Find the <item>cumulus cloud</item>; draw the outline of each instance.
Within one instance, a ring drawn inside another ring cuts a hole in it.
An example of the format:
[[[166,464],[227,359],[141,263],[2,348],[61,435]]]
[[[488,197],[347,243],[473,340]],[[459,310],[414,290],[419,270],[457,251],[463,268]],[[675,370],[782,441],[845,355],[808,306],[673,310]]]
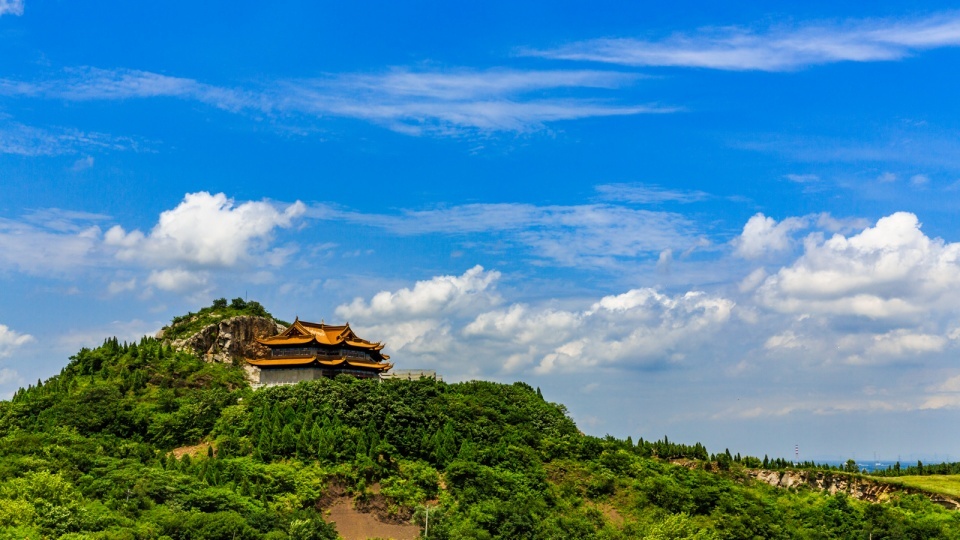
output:
[[[435,351],[450,344],[449,330],[451,321],[487,308],[500,302],[500,298],[495,291],[495,283],[500,277],[500,272],[484,270],[479,264],[459,276],[444,275],[417,282],[413,288],[403,288],[394,292],[384,291],[378,293],[368,301],[358,297],[350,303],[341,305],[335,309],[337,315],[347,320],[354,320],[398,349],[417,350],[424,352]]]
[[[236,202],[222,194],[200,192],[186,195],[178,206],[160,214],[157,224],[147,233],[137,230],[128,232],[119,225],[111,226],[105,234],[100,226],[111,217],[92,213],[51,209],[32,210],[17,221],[0,217],[0,270],[10,270],[33,275],[78,278],[85,271],[96,269],[102,278],[115,270],[117,275],[105,285],[110,295],[134,289],[137,283],[162,290],[178,292],[197,291],[211,285],[215,271],[246,270],[249,279],[259,267],[283,265],[298,250],[294,245],[272,246],[275,230],[292,227],[306,208],[300,201],[285,206],[265,201]]]
[[[0,358],[9,357],[18,348],[35,340],[33,336],[16,332],[5,325],[0,324]]]
[[[619,295],[606,296],[578,310],[520,303],[498,308],[502,301],[492,287],[500,274],[476,267],[459,276],[440,276],[394,292],[381,292],[369,301],[358,299],[337,308],[337,315],[356,321],[363,328],[384,337],[389,346],[406,365],[442,365],[445,370],[472,375],[528,370],[540,373],[581,370],[599,366],[613,366],[651,368],[678,362],[729,320],[734,304],[732,300],[696,291],[674,296],[665,295],[652,289],[635,289]],[[458,358],[471,358],[468,364],[449,363]]]
[[[229,267],[248,258],[251,248],[264,247],[275,229],[290,227],[295,219],[304,213],[305,207],[300,201],[281,209],[270,203],[262,201],[251,201],[236,205],[235,201],[222,193],[212,195],[206,191],[186,195],[177,208],[162,212],[156,226],[147,235],[138,230],[127,232],[119,225],[109,229],[104,236],[105,244],[116,249],[116,256],[122,260],[137,260],[152,263],[190,264],[205,267]],[[175,271],[168,271],[165,277],[157,277],[156,281],[170,284],[174,283],[169,278]]]
[[[783,268],[766,279],[757,292],[759,301],[765,306],[781,312],[860,316],[872,319],[881,319],[928,315],[932,312],[956,309],[960,279],[960,243],[946,243],[943,239],[927,237],[921,230],[921,226],[915,214],[900,212],[880,219],[875,225],[849,237],[837,234],[828,239],[819,234],[811,234],[804,240],[804,254],[791,265]]]
[[[377,294],[368,302],[358,297],[352,303],[343,305],[337,308],[336,313],[341,317],[380,318],[390,318],[429,315],[441,315],[475,308],[478,302],[486,305],[490,300],[488,289],[501,276],[497,271],[485,271],[482,266],[477,265],[460,276],[440,276],[424,281],[417,282],[412,289],[404,288],[395,292],[383,291]]]
[[[911,20],[852,20],[840,23],[804,23],[794,26],[781,25],[763,30],[738,27],[707,28],[693,34],[676,33],[662,40],[647,40],[627,38],[608,38],[583,41],[544,51],[527,51],[526,54],[557,59],[599,62],[633,66],[670,66],[742,71],[785,71],[838,62],[866,62],[899,60],[919,51],[960,45],[960,13],[949,12]]]
[[[778,223],[776,220],[759,213],[750,218],[744,226],[741,235],[734,242],[737,254],[743,258],[752,259],[760,258],[769,254],[783,252],[789,250],[792,245],[791,233],[808,226],[808,218],[788,218]]]
[[[758,268],[754,270],[745,278],[740,282],[739,287],[740,292],[746,292],[754,290],[757,287],[765,280],[768,274],[764,268]]]

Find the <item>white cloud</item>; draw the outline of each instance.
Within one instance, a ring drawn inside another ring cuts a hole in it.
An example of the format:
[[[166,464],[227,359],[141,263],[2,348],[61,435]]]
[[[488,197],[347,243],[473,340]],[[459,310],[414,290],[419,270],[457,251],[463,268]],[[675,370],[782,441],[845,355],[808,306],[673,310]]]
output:
[[[504,308],[495,307],[503,301],[491,287],[500,274],[475,267],[461,276],[440,276],[394,292],[377,293],[369,302],[359,299],[336,309],[338,316],[351,319],[358,328],[384,339],[395,359],[403,364],[440,367],[452,376],[478,376],[507,372],[531,370],[535,372],[576,371],[602,366],[658,367],[681,361],[728,321],[734,305],[733,301],[697,291],[670,297],[651,289],[635,289],[620,295],[607,296],[579,310],[516,303]],[[470,358],[468,364],[457,360]]]
[[[941,383],[935,386],[932,390],[939,392],[947,392],[960,393],[960,375],[956,375],[946,379]]]
[[[27,82],[0,78],[0,95],[52,98],[73,101],[108,100],[119,100],[141,98],[171,97],[194,100],[226,110],[235,111],[246,109],[267,107],[260,97],[245,92],[208,85],[191,79],[164,75],[145,71],[124,69],[108,70],[89,67],[69,68],[65,71],[66,77],[38,82]]]
[[[0,16],[7,15],[5,14],[20,16],[24,13],[24,0],[0,0]]]
[[[788,349],[803,348],[804,346],[803,340],[798,337],[794,332],[789,330],[775,335],[768,338],[764,344],[764,348],[769,349]]]
[[[5,325],[0,324],[0,358],[8,357],[13,354],[14,350],[34,340],[33,336],[16,332]]]
[[[479,265],[468,270],[461,276],[440,276],[424,281],[418,281],[412,289],[404,288],[395,292],[383,291],[376,294],[368,303],[361,298],[356,298],[349,304],[339,306],[336,310],[337,315],[346,318],[373,318],[394,320],[427,315],[439,315],[468,311],[477,307],[478,303],[485,306],[491,303],[490,289],[492,285],[500,276],[499,272],[485,270]]]
[[[143,144],[128,137],[119,137],[97,132],[85,132],[74,129],[54,126],[43,129],[29,126],[16,122],[4,122],[0,129],[0,153],[33,157],[42,156],[68,155],[91,151],[139,151],[145,149]],[[2,89],[2,81],[0,81],[0,89]]]
[[[654,185],[631,183],[616,183],[596,186],[596,189],[603,199],[607,200],[643,204],[652,204],[668,202],[691,203],[706,200],[711,196],[707,193],[697,190],[690,191],[686,190],[665,189],[659,186]]]
[[[486,271],[479,264],[459,276],[438,276],[429,280],[419,281],[412,288],[403,288],[394,292],[384,291],[378,293],[368,302],[361,298],[355,298],[351,303],[338,306],[335,311],[338,317],[359,322],[358,328],[365,328],[397,349],[425,353],[441,352],[452,344],[449,332],[450,322],[459,317],[467,316],[499,303],[500,299],[494,290],[501,273],[494,271]]]
[[[867,349],[867,355],[898,357],[920,355],[927,353],[933,353],[942,351],[948,342],[947,338],[937,335],[918,333],[903,329],[899,329],[871,337],[873,342]]]
[[[876,319],[928,316],[933,312],[954,310],[957,304],[960,281],[960,243],[947,243],[940,239],[932,239],[923,234],[916,216],[910,213],[900,212],[880,219],[875,226],[850,237],[837,234],[825,241],[820,234],[811,234],[804,242],[804,254],[791,265],[768,277],[758,291],[759,301],[768,307],[783,312],[859,316]]]
[[[481,314],[462,330],[465,336],[484,339],[487,350],[499,351],[513,362],[502,366],[508,369],[532,366],[534,372],[543,374],[558,371],[579,371],[601,366],[641,367],[646,368],[664,366],[683,360],[728,321],[734,305],[733,301],[699,292],[692,292],[671,297],[650,289],[635,289],[619,295],[606,296],[583,311],[572,311],[515,304],[506,309]]]
[[[634,66],[670,66],[733,70],[786,71],[817,65],[848,61],[863,62],[899,60],[919,51],[960,45],[960,15],[950,12],[913,20],[853,20],[840,23],[808,23],[792,27],[782,26],[759,30],[734,27],[706,28],[693,35],[678,34],[656,41],[625,38],[608,38],[577,42],[552,50],[526,52],[531,55],[557,59],[600,62]]]
[[[182,293],[194,291],[204,288],[208,285],[209,273],[204,271],[193,271],[180,268],[175,268],[156,271],[152,271],[146,279],[146,283],[162,290]]]
[[[928,176],[923,174],[918,174],[911,177],[910,181],[913,186],[920,187],[925,186],[929,184],[930,180]]]
[[[296,245],[273,246],[273,233],[278,229],[291,227],[306,208],[301,202],[280,205],[265,201],[251,201],[238,204],[224,195],[201,192],[186,195],[178,206],[160,214],[157,225],[147,234],[137,230],[126,232],[119,224],[102,233],[101,225],[110,218],[104,215],[56,209],[43,209],[29,212],[18,221],[0,218],[0,270],[11,270],[33,275],[79,278],[92,268],[106,283],[106,291],[112,295],[135,289],[137,284],[172,292],[195,292],[206,288],[215,280],[213,272],[227,270],[243,273],[246,279],[261,282],[270,275],[258,271],[267,265],[281,265],[298,250]],[[112,270],[117,271],[113,279],[107,278]]]
[[[78,101],[139,99],[169,97],[199,102],[234,112],[252,112],[256,114],[293,114],[320,117],[336,116],[370,121],[404,133],[458,134],[465,132],[528,131],[542,128],[546,123],[592,117],[675,112],[676,108],[653,105],[619,105],[595,98],[569,96],[570,91],[592,91],[617,88],[633,83],[639,75],[617,72],[581,70],[524,71],[500,69],[478,70],[454,69],[427,71],[396,69],[380,74],[335,74],[320,78],[280,81],[254,89],[238,89],[213,86],[191,79],[135,70],[108,70],[86,67],[67,70],[66,77],[37,82],[0,79],[0,95],[30,96]],[[562,96],[550,97],[558,91]]]
[[[820,176],[813,174],[788,174],[784,177],[793,182],[803,184],[815,183],[820,181]]]
[[[740,292],[748,292],[753,290],[761,284],[765,280],[768,275],[764,268],[758,268],[754,270],[745,278],[740,282],[739,287]]]
[[[401,235],[491,233],[528,247],[538,257],[563,266],[594,267],[610,267],[628,259],[657,256],[665,249],[688,249],[704,245],[704,241],[691,221],[677,213],[639,210],[619,206],[598,204],[567,206],[542,206],[507,203],[503,204],[472,204],[432,210],[405,211],[398,215],[354,213],[323,206],[312,207],[308,215],[318,219],[343,221],[382,228]]]
[[[300,201],[281,209],[267,202],[248,201],[239,205],[222,193],[211,195],[205,191],[186,195],[176,208],[161,213],[158,223],[147,235],[137,230],[128,233],[121,226],[114,226],[105,233],[105,244],[116,249],[116,256],[122,260],[137,260],[152,264],[190,264],[206,267],[230,267],[248,258],[251,248],[264,248],[274,229],[290,227],[294,219],[303,214],[305,207]],[[156,282],[172,285],[175,280],[168,279],[176,271],[155,278]]]
[[[956,394],[941,394],[939,395],[934,395],[927,398],[920,407],[922,409],[949,409],[960,408],[960,395]]]
[[[62,275],[90,265],[92,259],[97,256],[102,236],[101,231],[94,221],[77,219],[51,214],[48,221],[36,224],[0,218],[0,269],[10,269],[34,275]]]
[[[75,161],[71,167],[71,171],[76,172],[84,171],[93,167],[96,160],[91,156],[86,156]]]
[[[791,232],[808,227],[808,220],[804,218],[788,218],[778,223],[776,220],[759,213],[750,218],[744,226],[741,234],[734,242],[737,255],[749,259],[760,258],[772,253],[787,251],[792,245]]]
[[[652,105],[616,105],[588,98],[552,97],[545,95],[557,90],[612,89],[632,83],[637,75],[602,71],[522,71],[501,69],[477,70],[454,69],[438,71],[415,71],[396,69],[384,74],[342,74],[320,79],[294,81],[283,84],[277,92],[280,107],[286,110],[323,116],[330,115],[358,118],[384,125],[394,130],[411,134],[430,133],[453,134],[466,130],[491,131],[527,131],[541,128],[545,123],[591,117],[675,112],[675,108]]]
[[[137,282],[136,278],[132,278],[128,280],[116,280],[109,283],[108,288],[108,294],[114,295],[135,289]]]

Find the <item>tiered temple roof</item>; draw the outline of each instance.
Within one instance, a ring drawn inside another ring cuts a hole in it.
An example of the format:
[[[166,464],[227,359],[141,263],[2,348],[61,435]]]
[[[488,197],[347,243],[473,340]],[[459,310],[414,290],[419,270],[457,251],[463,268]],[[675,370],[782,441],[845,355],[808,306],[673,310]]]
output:
[[[348,323],[344,325],[330,325],[301,321],[297,318],[286,330],[277,335],[256,340],[270,349],[270,357],[261,359],[247,359],[248,364],[262,368],[282,368],[311,367],[324,368],[328,370],[356,370],[380,373],[388,370],[394,366],[386,361],[390,357],[381,352],[385,345],[379,342],[372,342],[359,338],[350,327]]]

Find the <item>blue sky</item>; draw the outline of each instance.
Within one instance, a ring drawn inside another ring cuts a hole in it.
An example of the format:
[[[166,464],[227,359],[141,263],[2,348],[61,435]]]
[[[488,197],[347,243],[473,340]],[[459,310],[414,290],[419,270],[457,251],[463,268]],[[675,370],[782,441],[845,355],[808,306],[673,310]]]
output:
[[[398,367],[437,369],[448,379],[525,380],[564,405],[586,433],[704,442],[710,449],[790,456],[796,443],[806,457],[954,458],[960,437],[951,426],[960,407],[960,231],[960,110],[957,106],[960,12],[938,3],[771,3],[737,6],[689,2],[633,7],[618,2],[484,3],[272,3],[71,4],[36,0],[0,1],[0,396],[57,372],[71,354],[110,335],[132,340],[220,296],[256,298],[279,317],[348,321],[370,339],[384,340]]]

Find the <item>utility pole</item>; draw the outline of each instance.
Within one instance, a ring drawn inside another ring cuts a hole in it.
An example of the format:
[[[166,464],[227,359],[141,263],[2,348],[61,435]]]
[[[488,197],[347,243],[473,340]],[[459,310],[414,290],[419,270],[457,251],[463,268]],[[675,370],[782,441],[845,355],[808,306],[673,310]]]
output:
[[[426,505],[425,529],[424,534],[424,538],[427,539],[428,538],[429,524],[429,513],[430,507]]]

